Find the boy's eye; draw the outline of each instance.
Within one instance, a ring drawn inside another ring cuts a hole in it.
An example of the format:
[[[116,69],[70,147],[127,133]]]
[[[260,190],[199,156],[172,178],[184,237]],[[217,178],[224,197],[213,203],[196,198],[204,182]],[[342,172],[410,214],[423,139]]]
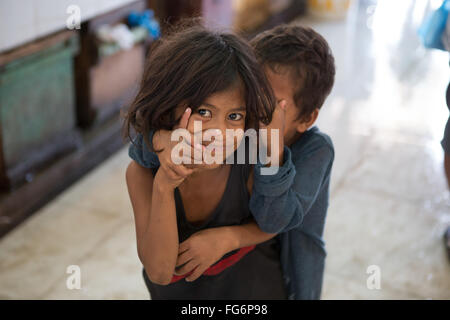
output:
[[[243,117],[243,115],[237,113],[233,113],[229,115],[228,118],[233,121],[237,121],[242,119]]]
[[[203,117],[207,117],[210,118],[211,116],[211,112],[209,110],[203,109],[198,109],[197,112],[199,114]]]

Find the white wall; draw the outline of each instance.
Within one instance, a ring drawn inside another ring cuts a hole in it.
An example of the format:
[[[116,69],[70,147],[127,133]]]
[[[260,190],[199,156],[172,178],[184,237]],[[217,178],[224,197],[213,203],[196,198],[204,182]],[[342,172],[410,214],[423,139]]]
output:
[[[82,22],[93,17],[134,1],[132,0],[0,0],[0,52],[9,49],[59,30],[66,28],[66,22],[69,17],[67,11],[68,5],[78,5],[80,8]]]

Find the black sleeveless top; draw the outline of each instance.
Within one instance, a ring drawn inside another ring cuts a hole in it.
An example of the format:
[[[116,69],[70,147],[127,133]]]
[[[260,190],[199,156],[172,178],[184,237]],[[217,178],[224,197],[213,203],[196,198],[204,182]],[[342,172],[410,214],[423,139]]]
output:
[[[193,282],[188,282],[183,279],[165,286],[152,283],[143,268],[144,280],[153,300],[164,299],[168,300],[183,299],[287,299],[287,293],[283,280],[279,252],[279,241],[276,237],[258,245],[233,265],[227,268],[217,275],[203,275]],[[206,221],[199,225],[192,225],[186,218],[181,196],[177,187],[174,192],[179,239],[180,244],[199,230],[215,227],[244,224],[252,218],[248,206],[249,196],[246,184],[250,173],[250,165],[232,164],[229,176],[224,193],[218,205]],[[235,253],[236,250],[225,255],[221,260]]]

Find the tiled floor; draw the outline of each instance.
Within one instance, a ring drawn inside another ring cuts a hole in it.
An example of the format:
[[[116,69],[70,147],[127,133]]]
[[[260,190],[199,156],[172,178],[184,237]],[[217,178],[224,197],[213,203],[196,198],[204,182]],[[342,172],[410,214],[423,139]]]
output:
[[[448,115],[444,95],[449,73],[448,54],[423,50],[419,45],[415,33],[425,1],[381,1],[374,7],[375,1],[361,0],[344,21],[322,21],[304,17],[297,22],[311,25],[328,39],[335,54],[338,70],[335,88],[320,116],[319,127],[333,137],[336,153],[332,182],[331,201],[325,233],[328,253],[323,294],[323,299],[450,299],[450,266],[443,246],[442,233],[450,223],[450,197],[446,187],[442,165],[443,156],[439,142]],[[0,241],[0,298],[77,299],[147,299],[148,295],[141,277],[141,267],[136,254],[133,218],[124,179],[128,156],[125,148],[81,180]],[[68,265],[78,265],[81,269],[81,290],[67,290]],[[367,286],[367,268],[372,265],[380,267],[381,289],[369,290]]]

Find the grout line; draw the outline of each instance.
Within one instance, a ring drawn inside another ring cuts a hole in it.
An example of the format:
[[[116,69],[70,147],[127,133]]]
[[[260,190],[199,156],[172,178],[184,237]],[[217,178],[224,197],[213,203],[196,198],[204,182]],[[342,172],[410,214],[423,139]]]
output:
[[[81,265],[82,262],[85,261],[95,253],[97,248],[100,246],[113,236],[113,234],[119,230],[123,225],[123,219],[118,219],[117,224],[110,229],[109,232],[105,233],[103,237],[102,237],[93,245],[91,249],[86,251],[86,252],[73,260],[76,261]],[[43,293],[38,296],[38,299],[45,300],[45,297],[49,295],[57,286],[67,278],[66,273],[56,279]]]

